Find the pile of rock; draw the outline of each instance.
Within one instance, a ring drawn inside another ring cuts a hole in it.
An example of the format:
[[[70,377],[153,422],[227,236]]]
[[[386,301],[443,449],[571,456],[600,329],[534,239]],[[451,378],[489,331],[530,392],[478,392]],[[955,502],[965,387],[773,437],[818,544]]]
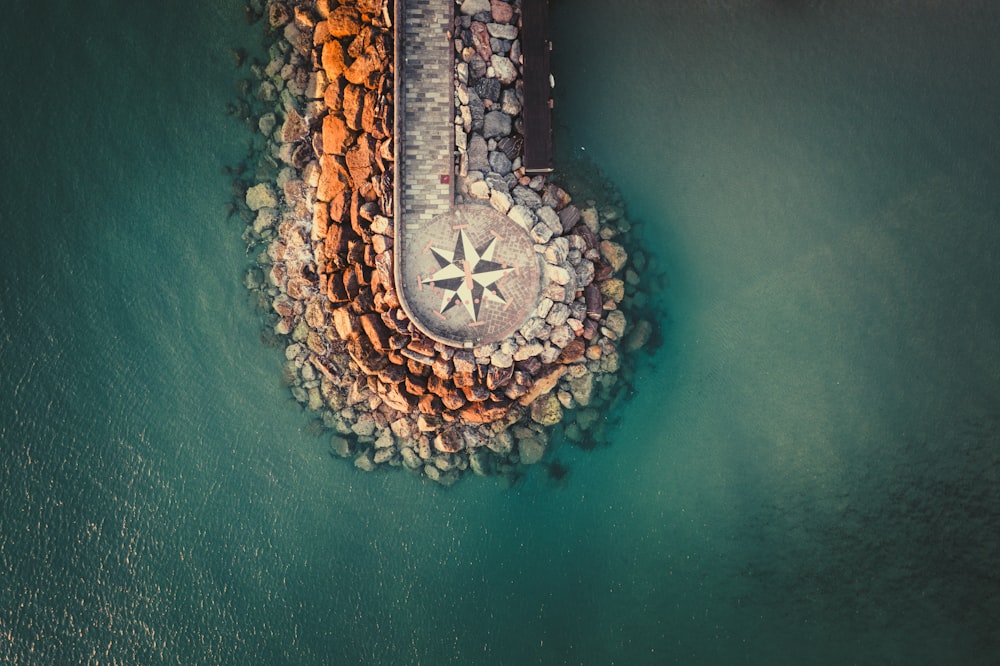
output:
[[[456,15],[456,157],[460,199],[487,203],[525,228],[544,261],[543,293],[533,315],[511,339],[467,351],[426,339],[402,311],[393,281],[393,50],[391,5],[383,0],[270,2],[263,11],[276,38],[267,64],[256,65],[255,101],[265,105],[256,124],[267,144],[253,185],[246,188],[241,206],[248,215],[247,243],[267,245],[245,282],[269,304],[275,334],[285,339],[286,377],[296,400],[318,413],[324,427],[334,431],[332,450],[367,471],[381,464],[404,467],[447,485],[468,468],[478,474],[515,473],[518,466],[538,462],[547,450],[547,428],[563,422],[567,436],[581,435],[602,418],[596,402],[610,399],[619,367],[618,344],[627,333],[627,321],[618,307],[625,295],[626,251],[616,238],[613,214],[590,205],[580,210],[562,188],[540,176],[529,178],[521,168],[519,2],[464,0]],[[576,421],[566,420],[564,410],[574,410]]]

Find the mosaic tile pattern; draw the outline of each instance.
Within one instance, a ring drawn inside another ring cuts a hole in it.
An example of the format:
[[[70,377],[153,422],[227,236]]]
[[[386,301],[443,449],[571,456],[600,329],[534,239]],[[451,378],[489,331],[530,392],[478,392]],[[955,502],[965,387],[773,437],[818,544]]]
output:
[[[451,213],[441,215],[422,227],[419,237],[424,246],[410,245],[401,261],[400,277],[411,316],[434,338],[458,346],[478,345],[503,339],[518,329],[534,310],[539,296],[541,277],[539,257],[528,234],[508,217],[487,206],[463,205],[454,208]],[[487,254],[488,258],[476,257],[473,263],[466,254],[453,262],[456,245]],[[450,272],[442,273],[442,263],[455,266],[462,272],[457,278]],[[476,299],[476,264],[480,270],[479,284],[488,282]]]

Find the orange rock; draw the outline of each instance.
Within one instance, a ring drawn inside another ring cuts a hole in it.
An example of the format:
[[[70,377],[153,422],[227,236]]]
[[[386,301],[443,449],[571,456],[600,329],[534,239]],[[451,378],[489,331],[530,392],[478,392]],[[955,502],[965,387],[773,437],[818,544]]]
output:
[[[347,151],[345,158],[348,171],[351,177],[353,187],[357,189],[372,176],[374,165],[374,140],[371,136],[363,135],[356,144]]]
[[[344,190],[337,195],[330,201],[329,210],[329,218],[332,223],[340,224],[346,219],[350,208],[351,194],[348,190]]]
[[[563,365],[550,366],[541,373],[535,381],[532,387],[519,399],[519,403],[525,407],[535,401],[540,396],[546,394],[554,388],[562,376],[567,370],[567,366]]]
[[[348,128],[343,119],[336,115],[330,114],[325,117],[323,123],[323,138],[322,145],[324,153],[328,155],[343,155],[355,138]]]
[[[465,422],[476,424],[482,424],[494,422],[504,418],[510,409],[510,405],[508,404],[489,402],[477,402],[468,405],[460,411],[461,417]]]
[[[323,44],[321,63],[329,81],[333,82],[346,70],[345,55],[343,47],[338,40],[332,39]]]
[[[297,6],[294,9],[294,20],[297,27],[302,31],[312,30],[315,26],[316,22],[310,12],[303,7]]]
[[[359,332],[357,316],[346,306],[335,310],[333,314],[333,321],[336,332],[341,339],[347,340],[357,336]]]
[[[312,219],[311,240],[315,242],[324,239],[327,234],[329,219],[329,210],[328,205],[318,202],[314,206]]]
[[[327,295],[330,301],[337,303],[343,303],[351,300],[347,292],[343,280],[343,275],[340,271],[332,274],[328,283],[328,288]]]
[[[316,0],[315,6],[317,13],[320,17],[325,19],[329,17],[331,10],[339,4],[338,0]]]
[[[329,155],[325,155],[320,159],[321,173],[316,195],[319,201],[330,201],[346,189],[348,182],[348,177],[344,168],[336,159]]]
[[[350,43],[347,49],[347,54],[351,57],[355,59],[359,57],[372,45],[374,33],[373,28],[370,24],[363,24],[358,33]]]
[[[289,297],[295,300],[304,300],[312,295],[312,286],[310,282],[304,278],[300,277],[287,280],[286,290]]]
[[[331,36],[338,38],[357,35],[361,28],[361,22],[359,12],[353,7],[341,5],[330,11],[327,23]]]
[[[357,7],[360,12],[367,14],[380,14],[382,10],[383,0],[357,0]]]
[[[376,122],[376,104],[377,100],[376,95],[366,95],[364,100],[361,119],[361,125],[364,132],[370,135],[377,140],[383,140],[386,136],[382,130],[382,124]]]
[[[364,86],[369,89],[374,89],[379,79],[380,75],[387,67],[387,63],[373,52],[367,50],[351,64],[344,73],[344,77],[351,83]]]
[[[353,130],[360,130],[362,126],[361,121],[365,92],[363,87],[355,84],[349,84],[345,86],[343,97],[343,116],[348,127]]]
[[[360,321],[363,331],[376,350],[385,351],[389,350],[389,341],[391,333],[378,314],[370,313],[361,316]]]
[[[313,42],[314,46],[318,47],[326,43],[330,39],[329,28],[326,21],[322,21],[316,25],[313,31]]]
[[[324,91],[324,104],[330,113],[340,113],[343,108],[344,80],[341,78],[330,80]]]
[[[557,360],[558,363],[566,364],[570,364],[575,362],[584,356],[586,349],[586,342],[581,338],[577,337],[570,342],[566,347],[564,347]]]

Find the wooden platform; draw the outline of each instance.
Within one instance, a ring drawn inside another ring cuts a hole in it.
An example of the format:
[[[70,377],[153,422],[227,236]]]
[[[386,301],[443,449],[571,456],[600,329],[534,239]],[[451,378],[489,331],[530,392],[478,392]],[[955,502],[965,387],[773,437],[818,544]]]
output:
[[[524,104],[522,112],[524,124],[524,141],[523,164],[528,174],[552,173],[552,132],[551,109],[552,95],[550,79],[551,70],[550,61],[551,44],[549,36],[549,0],[522,0],[522,43],[524,87]]]

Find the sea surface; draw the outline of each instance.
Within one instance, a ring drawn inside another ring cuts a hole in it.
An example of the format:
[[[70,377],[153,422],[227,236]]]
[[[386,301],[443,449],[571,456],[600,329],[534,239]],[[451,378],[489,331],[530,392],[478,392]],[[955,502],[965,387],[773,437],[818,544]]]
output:
[[[539,468],[514,487],[471,477],[447,491],[401,473],[365,474],[335,459],[281,383],[282,353],[260,343],[260,320],[241,283],[248,260],[239,222],[225,217],[231,182],[222,169],[244,158],[250,133],[225,111],[238,97],[232,47],[258,48],[262,26],[248,27],[236,0],[152,2],[43,0],[7,2],[0,29],[0,484],[0,662],[12,664],[997,664],[1000,658],[1000,11],[996,2],[552,0],[557,143],[566,173],[589,159],[622,191],[656,268],[663,345],[639,363],[633,398],[610,415],[612,444],[589,452],[563,447],[553,453],[571,472],[558,483]]]

